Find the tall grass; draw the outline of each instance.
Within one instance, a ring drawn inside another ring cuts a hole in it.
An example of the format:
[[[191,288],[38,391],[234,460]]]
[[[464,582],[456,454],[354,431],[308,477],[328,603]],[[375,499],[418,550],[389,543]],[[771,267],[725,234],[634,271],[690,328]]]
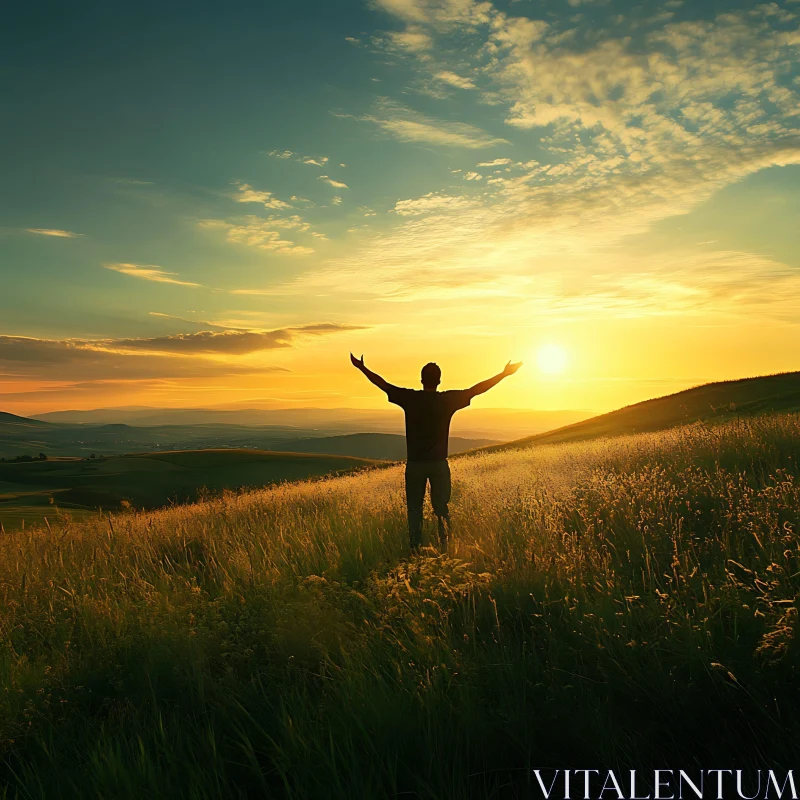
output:
[[[525,797],[532,768],[792,768],[800,752],[798,598],[800,583],[799,416],[784,414],[707,429],[699,424],[668,432],[454,458],[453,540],[447,554],[428,549],[409,557],[401,467],[301,483],[154,512],[129,513],[72,524],[55,533],[39,528],[6,535],[0,540],[0,777],[6,797],[281,797]]]

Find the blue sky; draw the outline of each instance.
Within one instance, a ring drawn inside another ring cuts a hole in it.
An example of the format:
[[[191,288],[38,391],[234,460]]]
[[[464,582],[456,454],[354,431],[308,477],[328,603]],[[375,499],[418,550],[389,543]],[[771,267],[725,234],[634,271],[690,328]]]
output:
[[[348,370],[347,351],[356,348],[396,381],[416,386],[418,365],[437,359],[456,384],[496,372],[508,358],[527,360],[517,385],[498,390],[495,406],[606,408],[706,380],[797,368],[800,139],[798,132],[800,3],[583,1],[375,0],[328,3],[31,4],[8,13],[0,37],[3,124],[0,128],[0,405],[18,412],[132,402],[191,405],[258,400],[274,405],[369,405],[377,402]],[[561,349],[566,367],[559,376],[534,366],[541,347]]]

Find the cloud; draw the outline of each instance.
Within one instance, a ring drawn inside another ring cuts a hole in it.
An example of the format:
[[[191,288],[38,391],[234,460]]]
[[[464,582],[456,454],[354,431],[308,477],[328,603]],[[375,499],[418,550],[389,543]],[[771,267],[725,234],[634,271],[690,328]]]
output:
[[[313,248],[297,244],[293,241],[285,238],[280,229],[295,229],[303,233],[311,227],[296,215],[286,218],[271,217],[265,220],[249,214],[241,220],[234,222],[210,219],[198,221],[199,226],[204,229],[225,231],[227,241],[281,254],[306,255],[314,252]]]
[[[422,142],[437,145],[479,149],[499,144],[508,144],[507,140],[492,136],[481,129],[465,123],[451,122],[428,117],[387,98],[382,98],[376,103],[374,112],[361,118],[376,125],[387,134],[401,141],[410,142]]]
[[[311,230],[310,224],[299,215],[292,215],[288,217],[279,217],[274,215],[267,218],[265,225],[281,229],[296,230],[300,232],[306,232]]]
[[[244,183],[238,186],[239,195],[233,195],[233,199],[241,203],[249,203],[253,202],[263,204],[265,208],[277,210],[291,208],[290,204],[280,200],[274,196],[271,192],[254,190],[249,184]]]
[[[190,355],[246,355],[267,350],[292,347],[298,335],[317,335],[363,329],[362,326],[342,325],[330,323],[319,323],[309,325],[263,332],[238,330],[213,330],[157,337],[111,340],[94,344],[107,349],[127,351],[132,350],[142,350],[156,353]]]
[[[405,24],[406,30],[430,40],[423,54],[409,53],[408,63],[425,86],[444,72],[481,74],[481,100],[504,115],[505,124],[530,138],[529,150],[520,161],[502,158],[480,162],[479,167],[504,167],[477,186],[476,172],[465,173],[471,190],[462,196],[443,190],[396,202],[397,230],[363,239],[349,266],[332,264],[325,281],[359,268],[361,285],[383,297],[423,291],[426,280],[436,292],[444,291],[436,271],[451,276],[462,270],[465,281],[480,283],[482,275],[540,276],[558,259],[583,260],[576,283],[598,293],[598,308],[605,308],[609,287],[588,279],[591,263],[601,257],[614,275],[608,252],[660,220],[687,212],[722,188],[766,167],[800,163],[798,116],[800,81],[795,79],[800,43],[796,14],[791,22],[775,3],[722,13],[710,18],[678,21],[667,15],[642,13],[613,17],[613,24],[598,26],[595,19],[553,14],[545,20],[514,16],[490,3],[471,0],[374,0],[374,5]],[[367,119],[398,139],[430,142],[451,129],[384,98]],[[659,285],[653,296],[670,295],[669,308],[697,306],[700,297],[717,297],[719,304],[746,307],[750,300],[710,290],[709,272],[703,271],[703,289],[683,290],[692,284],[688,272],[680,290],[661,277],[655,283],[637,278],[640,291]],[[772,296],[768,285],[775,271],[762,264],[751,269],[752,285],[763,284],[752,296]],[[723,274],[738,275],[739,261],[732,257],[715,262]],[[526,145],[515,135],[516,147]]]
[[[441,193],[431,192],[419,198],[397,201],[392,210],[401,216],[418,216],[432,213],[462,209],[469,203],[465,198]]]
[[[490,21],[493,9],[491,3],[472,0],[374,0],[375,6],[412,25],[418,24],[433,25],[440,29],[451,29],[462,30],[472,28]]]
[[[66,230],[56,229],[27,228],[25,232],[44,236],[60,238],[77,238],[85,235]]]
[[[431,36],[418,29],[410,28],[400,32],[391,32],[387,34],[389,43],[396,49],[407,51],[411,53],[419,54],[429,50],[433,45],[433,40]]]
[[[318,176],[318,179],[323,181],[335,188],[349,188],[345,183],[337,181],[325,175],[321,175],[323,176]]]
[[[286,160],[294,158],[297,162],[308,165],[312,165],[322,167],[331,160],[326,156],[304,156],[290,150],[285,150],[281,151],[275,150],[267,152],[267,155],[283,160]]]
[[[614,273],[594,274],[589,281],[578,269],[540,277],[539,297],[532,296],[536,314],[586,319],[592,316],[637,317],[646,316],[717,316],[723,320],[757,315],[761,320],[796,322],[800,313],[800,275],[789,266],[757,254],[735,251],[699,252],[679,250],[643,258],[620,257]]]
[[[90,380],[207,377],[270,371],[288,371],[283,368],[247,364],[229,360],[272,350],[296,347],[307,335],[312,337],[364,329],[360,326],[329,323],[314,323],[270,331],[216,330],[156,337],[108,339],[43,339],[28,337],[0,335],[0,372],[4,378],[77,381]]]
[[[192,319],[164,313],[149,311],[149,316],[165,319],[173,320],[185,323],[202,330],[214,329],[217,330],[225,330],[233,326],[225,326],[210,322],[206,320],[192,320]]]
[[[276,288],[281,293],[305,296],[311,293],[337,295],[355,294],[390,301],[436,303],[471,298],[485,308],[497,302],[508,315],[517,308],[522,318],[557,317],[560,322],[606,318],[682,315],[716,315],[725,321],[753,318],[796,324],[800,316],[800,274],[794,267],[755,253],[680,249],[648,255],[616,249],[609,262],[609,252],[576,248],[570,238],[557,235],[520,235],[516,241],[507,241],[500,247],[483,233],[500,223],[503,210],[486,210],[477,198],[456,198],[460,211],[453,215],[444,201],[442,209],[413,209],[398,228],[361,241],[359,250],[317,271]]]
[[[476,181],[484,179],[481,174],[474,172],[468,172],[464,174],[464,179],[470,181]]]
[[[120,178],[116,178],[118,179],[113,179],[115,183],[123,185],[134,186],[150,186],[154,185],[154,182],[134,179]]]
[[[493,82],[491,101],[507,105],[506,124],[541,133],[541,142],[559,163],[530,171],[527,183],[538,188],[557,178],[562,188],[572,186],[593,202],[608,193],[618,198],[607,210],[618,214],[621,200],[635,207],[659,203],[658,214],[675,213],[707,197],[715,189],[770,164],[797,163],[800,159],[800,137],[797,132],[798,83],[785,80],[796,66],[799,35],[781,29],[772,4],[718,15],[715,19],[672,22],[664,16],[619,18],[617,27],[594,29],[589,21],[575,23],[557,18],[550,22],[508,15],[489,3],[470,0],[380,0],[375,4],[432,38],[436,57],[411,62],[417,69],[434,78],[441,74],[451,50]],[[531,194],[518,185],[519,212],[524,215]],[[455,21],[468,21],[478,44],[465,38]]]
[[[310,324],[288,329],[298,334],[317,335],[323,335],[325,334],[368,329],[368,326],[353,325],[349,325],[333,323],[318,323],[314,324]]]
[[[436,74],[436,78],[446,84],[463,89],[475,89],[476,87],[473,81],[448,70],[444,70]]]
[[[130,276],[154,282],[172,284],[193,287],[200,287],[201,284],[179,280],[175,277],[176,273],[167,272],[157,265],[141,265],[129,263],[109,263],[103,265],[104,268]]]
[[[209,377],[251,373],[259,370],[255,366],[231,363],[205,358],[190,359],[149,353],[121,352],[113,351],[113,340],[98,342],[87,340],[52,340],[12,336],[0,336],[0,374],[9,379],[31,379],[61,381],[81,381],[114,379],[135,380],[149,378],[178,378]]]

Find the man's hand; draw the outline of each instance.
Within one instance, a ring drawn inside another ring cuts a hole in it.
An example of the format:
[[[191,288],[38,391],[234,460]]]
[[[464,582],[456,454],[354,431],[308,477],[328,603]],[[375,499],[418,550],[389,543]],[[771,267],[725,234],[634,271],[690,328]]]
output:
[[[496,385],[506,377],[513,374],[522,366],[522,362],[513,363],[509,361],[501,372],[491,378],[480,382],[471,387],[467,392],[473,397],[487,391]]]
[[[363,354],[359,360],[350,352],[351,363],[363,373],[367,377],[369,381],[383,390],[388,392],[392,386],[381,377],[381,376],[365,367]]]

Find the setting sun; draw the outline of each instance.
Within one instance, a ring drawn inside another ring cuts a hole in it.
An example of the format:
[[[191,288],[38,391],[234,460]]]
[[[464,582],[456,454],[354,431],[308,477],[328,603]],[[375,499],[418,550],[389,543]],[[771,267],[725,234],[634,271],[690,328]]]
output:
[[[562,373],[565,369],[568,361],[568,356],[566,351],[563,347],[553,344],[548,344],[539,348],[536,358],[538,366],[540,371],[546,374],[553,375]]]

